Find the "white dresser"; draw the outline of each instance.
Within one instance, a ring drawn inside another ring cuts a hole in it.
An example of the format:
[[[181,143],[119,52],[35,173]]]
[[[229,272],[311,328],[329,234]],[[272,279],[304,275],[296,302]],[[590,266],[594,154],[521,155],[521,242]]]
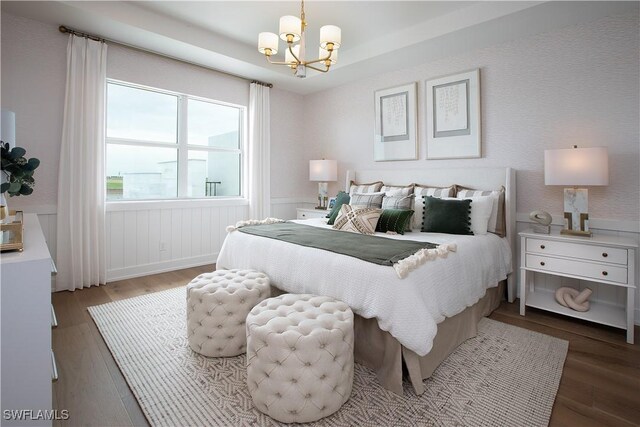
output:
[[[0,255],[1,268],[0,277],[1,317],[1,366],[2,426],[32,426],[51,425],[51,421],[44,419],[31,419],[42,415],[41,410],[52,411],[52,389],[53,359],[51,349],[52,310],[51,305],[51,283],[52,261],[36,214],[26,214],[24,218],[24,252],[5,252]],[[13,411],[13,415],[23,420],[8,419],[6,410]],[[26,410],[17,416],[16,410]]]
[[[638,248],[638,244],[630,239],[614,236],[594,236],[589,238],[564,235],[558,233],[546,235],[526,231],[520,233],[521,247],[520,314],[524,316],[527,305],[533,307],[627,330],[627,342],[633,344],[634,338],[634,306],[636,285],[635,280],[635,252]],[[536,289],[535,272],[595,282],[603,285],[621,287],[626,290],[626,306],[622,308],[607,304],[592,301],[589,312],[578,312],[556,303],[554,293]]]

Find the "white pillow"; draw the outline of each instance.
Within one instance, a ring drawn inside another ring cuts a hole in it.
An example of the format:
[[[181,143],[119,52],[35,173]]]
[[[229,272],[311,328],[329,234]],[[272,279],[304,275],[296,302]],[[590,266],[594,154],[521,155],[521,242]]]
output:
[[[471,207],[470,218],[471,223],[470,228],[474,235],[483,235],[487,234],[489,221],[491,217],[493,205],[493,196],[476,196],[474,197],[466,197],[462,199],[454,198],[444,198],[448,200],[471,200],[470,209]]]

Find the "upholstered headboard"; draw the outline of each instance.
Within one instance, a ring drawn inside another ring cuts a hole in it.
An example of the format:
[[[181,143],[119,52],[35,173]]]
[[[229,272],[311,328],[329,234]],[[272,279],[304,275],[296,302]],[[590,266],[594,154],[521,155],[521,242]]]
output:
[[[512,263],[514,270],[508,277],[508,302],[514,302],[516,294],[516,258],[516,170],[509,168],[426,168],[422,169],[357,170],[347,170],[345,187],[347,191],[352,180],[362,184],[377,181],[382,181],[386,184],[397,185],[416,183],[431,186],[443,187],[455,184],[470,188],[488,190],[496,190],[503,186],[505,187],[505,202],[506,238],[510,244],[513,256]]]

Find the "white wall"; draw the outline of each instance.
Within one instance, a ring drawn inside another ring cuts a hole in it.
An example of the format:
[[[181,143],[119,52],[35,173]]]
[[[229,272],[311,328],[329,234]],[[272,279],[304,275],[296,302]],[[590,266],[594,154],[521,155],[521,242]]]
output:
[[[16,112],[17,143],[25,148],[30,156],[39,158],[42,164],[35,173],[36,187],[29,197],[10,198],[9,203],[12,208],[38,213],[51,251],[55,258],[57,233],[56,224],[57,184],[60,140],[62,125],[66,71],[66,48],[68,36],[61,34],[56,26],[2,13],[2,107]],[[189,202],[108,204],[106,221],[108,240],[108,281],[195,265],[213,263],[221,246],[227,225],[247,217],[246,201],[205,201]],[[111,78],[248,106],[249,84],[246,80],[110,43],[108,50],[107,76]],[[308,183],[305,162],[298,160],[304,153],[302,96],[273,88],[271,92],[272,124],[272,187],[274,210],[283,216],[292,218]]]
[[[345,169],[354,169],[483,166],[508,166],[517,169],[518,212],[529,212],[539,208],[558,214],[562,209],[562,189],[558,187],[545,187],[543,176],[543,149],[577,146],[608,146],[611,166],[611,179],[609,187],[595,187],[590,190],[590,217],[638,221],[640,199],[638,185],[640,178],[639,155],[639,87],[640,83],[638,14],[604,19],[431,62],[415,67],[376,76],[305,97],[305,133],[314,136],[316,144],[326,147],[328,156],[339,159],[340,178],[338,182],[342,186]],[[426,161],[425,80],[476,68],[481,68],[482,135],[482,159]],[[374,91],[414,81],[418,82],[419,160],[400,162],[373,162]]]
[[[343,186],[346,169],[378,169],[509,166],[517,170],[517,190],[518,232],[529,227],[528,212],[541,208],[553,213],[557,223],[561,223],[563,205],[561,187],[545,187],[543,175],[543,153],[544,149],[577,146],[608,146],[611,174],[609,187],[591,187],[589,198],[591,224],[595,233],[619,235],[640,241],[640,61],[639,16],[631,14],[603,19],[442,59],[399,71],[383,74],[305,97],[305,132],[316,137],[316,143],[326,148],[326,156],[339,159],[339,182],[332,185],[332,192]],[[482,138],[482,158],[459,160],[426,160],[425,80],[444,75],[453,74],[475,68],[481,68]],[[419,161],[373,162],[374,91],[414,81],[418,82]],[[594,299],[620,305],[624,302],[624,290],[587,283],[595,290]],[[558,286],[561,281],[541,276],[545,287]],[[640,323],[640,295],[636,295],[636,323]],[[636,268],[636,283],[639,283],[639,272]]]

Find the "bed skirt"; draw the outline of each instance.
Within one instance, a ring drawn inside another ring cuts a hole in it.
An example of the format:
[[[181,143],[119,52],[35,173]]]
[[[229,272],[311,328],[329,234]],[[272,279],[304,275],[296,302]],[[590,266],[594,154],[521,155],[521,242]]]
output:
[[[488,288],[486,295],[472,306],[438,324],[438,333],[434,339],[433,348],[426,356],[420,356],[401,345],[389,332],[381,330],[378,325],[377,319],[366,319],[356,314],[354,321],[355,343],[355,361],[375,371],[380,382],[386,389],[398,394],[403,395],[403,360],[410,380],[417,395],[423,394],[424,390],[423,380],[430,377],[435,370],[461,343],[477,335],[477,324],[482,318],[487,316],[497,308],[503,298],[506,281],[501,281],[497,287]],[[272,288],[272,296],[279,295],[285,292]]]

